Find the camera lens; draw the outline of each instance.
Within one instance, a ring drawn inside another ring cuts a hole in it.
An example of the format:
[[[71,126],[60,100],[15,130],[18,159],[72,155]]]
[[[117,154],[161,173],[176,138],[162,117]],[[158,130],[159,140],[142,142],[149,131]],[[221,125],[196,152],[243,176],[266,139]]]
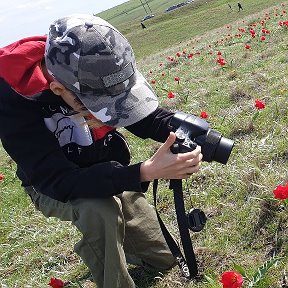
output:
[[[226,164],[231,153],[233,146],[233,141],[224,137],[218,132],[215,130],[210,129],[207,133],[202,147],[203,161],[212,162],[212,161],[216,161],[223,164]]]
[[[217,146],[214,157],[214,160],[220,163],[225,164],[226,164],[230,156],[234,143],[233,141],[227,138],[223,137],[222,136]]]

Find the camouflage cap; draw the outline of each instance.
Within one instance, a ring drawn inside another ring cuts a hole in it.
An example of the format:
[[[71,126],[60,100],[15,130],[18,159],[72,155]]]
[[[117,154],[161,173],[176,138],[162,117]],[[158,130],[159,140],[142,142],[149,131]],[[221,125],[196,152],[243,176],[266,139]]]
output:
[[[119,31],[106,21],[96,16],[79,14],[69,16],[56,20],[50,27],[45,50],[45,59],[48,72],[68,89],[74,92],[87,109],[97,118],[107,125],[114,127],[124,127],[135,123],[144,118],[154,111],[158,105],[157,97],[150,86],[145,79],[137,69],[135,59],[132,48],[127,40]]]

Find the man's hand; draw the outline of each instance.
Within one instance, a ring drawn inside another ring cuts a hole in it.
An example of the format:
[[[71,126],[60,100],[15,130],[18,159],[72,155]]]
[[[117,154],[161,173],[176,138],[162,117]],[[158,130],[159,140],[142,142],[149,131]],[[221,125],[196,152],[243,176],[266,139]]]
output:
[[[199,146],[194,150],[190,152],[185,153],[173,154],[170,149],[170,148],[175,141],[176,137],[175,133],[171,132],[166,141],[157,151],[151,158],[143,162],[140,167],[140,181],[143,182],[147,181],[151,181],[155,179],[185,179],[190,177],[194,173],[198,171],[200,167],[203,155],[201,153],[201,147]]]

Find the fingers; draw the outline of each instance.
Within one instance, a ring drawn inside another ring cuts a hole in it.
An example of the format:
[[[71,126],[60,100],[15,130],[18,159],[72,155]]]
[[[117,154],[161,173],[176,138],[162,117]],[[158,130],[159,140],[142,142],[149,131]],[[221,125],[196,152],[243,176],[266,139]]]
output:
[[[203,156],[201,152],[201,147],[198,146],[196,149],[190,152],[186,153],[178,154],[178,157],[177,161],[181,162],[178,172],[177,178],[181,179],[185,179],[189,178],[192,174],[198,172],[200,168]]]
[[[189,152],[176,154],[172,153],[170,149],[176,139],[176,135],[172,131],[166,140],[150,159],[147,160],[142,163],[140,169],[140,177],[141,181],[150,181],[154,179],[183,179],[187,178],[192,174],[197,172],[200,168],[200,164],[203,156],[201,152],[201,147],[197,146],[194,150]]]
[[[164,156],[161,155],[164,155],[168,153],[170,154],[171,153],[170,148],[172,146],[176,139],[176,137],[175,133],[171,132],[170,133],[166,140],[160,147],[154,155],[153,155],[151,159],[153,160],[157,158],[158,156],[160,159]]]
[[[176,139],[176,136],[174,132],[170,132],[170,133],[164,144],[159,148],[165,150],[167,151],[170,150],[171,145],[172,146]]]
[[[194,166],[198,164],[198,163],[202,161],[203,157],[203,154],[200,152],[194,152],[196,153],[192,153],[188,156],[191,156],[186,160],[185,161],[186,167]],[[187,155],[186,156],[187,158]]]
[[[196,158],[201,154],[202,155],[201,152],[201,146],[197,146],[193,151],[184,153],[179,153],[178,155],[181,160],[185,161]],[[201,157],[202,160],[202,156]]]
[[[189,177],[194,173],[198,172],[200,168],[201,164],[201,162],[197,163],[196,165],[188,167],[185,174]]]
[[[189,160],[191,161],[187,161],[183,164],[182,168],[179,168],[178,172],[177,179],[186,179],[190,177],[193,174],[199,171],[201,166],[201,164],[202,154],[199,154],[196,158]]]

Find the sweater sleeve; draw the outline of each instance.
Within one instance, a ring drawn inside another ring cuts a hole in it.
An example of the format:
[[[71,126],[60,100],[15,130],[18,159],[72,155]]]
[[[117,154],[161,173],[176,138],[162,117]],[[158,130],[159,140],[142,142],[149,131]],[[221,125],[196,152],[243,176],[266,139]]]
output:
[[[168,111],[164,108],[158,107],[157,109],[145,118],[138,122],[132,125],[126,127],[126,129],[135,135],[143,139],[150,138],[156,141],[161,142],[165,142],[171,130],[169,126],[170,121],[174,114],[173,112]]]
[[[118,194],[125,190],[132,191],[143,191],[143,183],[140,183],[140,163],[126,167],[117,162],[113,161],[96,164],[85,168],[81,168],[67,159],[59,145],[57,140],[46,127],[42,115],[40,105],[35,101],[25,99],[12,90],[9,86],[3,88],[3,81],[0,85],[1,89],[0,98],[0,137],[4,148],[11,157],[16,163],[24,178],[24,182],[35,187],[36,190],[54,199],[65,202],[71,199],[80,198],[103,198]]]

